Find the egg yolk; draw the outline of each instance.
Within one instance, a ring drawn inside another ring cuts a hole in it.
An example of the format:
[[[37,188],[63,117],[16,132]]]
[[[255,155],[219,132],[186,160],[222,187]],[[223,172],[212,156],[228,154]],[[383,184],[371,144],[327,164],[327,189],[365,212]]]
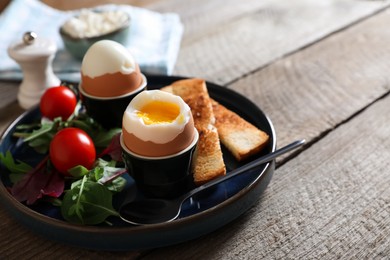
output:
[[[143,120],[146,125],[157,124],[170,123],[174,121],[178,117],[180,113],[180,108],[177,104],[168,102],[160,101],[153,101],[143,106],[137,113],[137,116],[143,119]]]

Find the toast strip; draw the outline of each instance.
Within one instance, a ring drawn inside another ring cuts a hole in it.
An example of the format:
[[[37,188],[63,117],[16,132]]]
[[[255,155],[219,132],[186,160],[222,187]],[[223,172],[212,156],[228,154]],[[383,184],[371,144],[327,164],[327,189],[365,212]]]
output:
[[[233,155],[238,161],[242,161],[252,155],[257,153],[265,147],[269,140],[269,136],[264,132],[245,120],[234,112],[228,109],[214,100],[212,100],[213,113],[216,119],[215,125],[218,130],[219,137],[222,143]]]
[[[207,89],[205,81],[202,79],[186,79],[177,81],[169,86],[163,88],[162,90],[167,91],[179,96],[188,104],[191,109],[194,120],[194,124],[199,133],[199,141],[194,156],[192,167],[194,182],[196,185],[200,185],[209,181],[215,178],[226,174],[226,168],[224,163],[217,129],[214,125],[215,119],[211,102]]]

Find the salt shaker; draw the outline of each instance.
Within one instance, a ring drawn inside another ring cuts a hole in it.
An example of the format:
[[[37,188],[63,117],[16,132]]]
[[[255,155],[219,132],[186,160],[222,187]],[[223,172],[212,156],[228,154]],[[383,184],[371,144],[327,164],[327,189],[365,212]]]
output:
[[[15,60],[21,67],[23,74],[23,79],[17,96],[20,106],[26,110],[39,103],[41,97],[47,88],[61,84],[60,81],[53,72],[52,64],[57,48],[56,44],[52,41],[48,39],[40,38],[33,32],[26,32],[23,36],[22,41],[17,42],[9,46],[8,51],[9,56]]]

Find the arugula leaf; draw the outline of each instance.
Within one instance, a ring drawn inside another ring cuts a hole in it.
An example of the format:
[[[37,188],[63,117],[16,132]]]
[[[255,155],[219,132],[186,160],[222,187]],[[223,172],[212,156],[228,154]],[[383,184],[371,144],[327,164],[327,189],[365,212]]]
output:
[[[121,168],[115,167],[117,162],[113,160],[109,161],[106,161],[100,158],[97,161],[95,168],[91,169],[88,176],[89,180],[99,183],[106,186],[109,190],[115,193],[122,191],[124,189],[127,182],[125,178],[120,176],[127,172],[125,168]]]
[[[63,123],[60,117],[53,120],[53,121],[42,118],[40,124],[32,123],[34,124],[28,125],[29,124],[19,125],[16,129],[18,130],[12,134],[14,137],[24,138],[23,142],[26,142],[39,153],[43,154],[48,152],[51,140],[57,131],[63,127]],[[26,130],[32,131],[27,133]]]
[[[24,139],[25,142],[35,139],[55,129],[58,125],[61,120],[60,118],[57,118],[53,120],[55,121],[46,121],[42,120],[42,122],[40,128],[32,131],[32,132],[29,136]]]
[[[107,166],[103,168],[100,168],[104,170],[103,171],[99,171],[98,177],[95,173],[95,177],[98,183],[105,185],[110,191],[115,192],[120,192],[124,189],[127,182],[127,180],[120,176],[127,172],[126,170],[122,168],[108,167]]]
[[[81,105],[79,104],[72,115],[65,121],[62,121],[61,117],[56,118],[52,121],[43,117],[40,123],[25,124],[17,126],[16,130],[13,134],[14,137],[24,138],[24,142],[26,142],[38,152],[41,153],[47,153],[49,149],[50,143],[54,135],[60,130],[67,127],[75,127],[84,130],[92,139],[96,148],[104,148],[108,146],[115,135],[121,132],[121,128],[115,128],[107,130],[105,129],[92,118],[85,113],[81,113]]]
[[[127,183],[126,179],[122,177],[115,176],[115,177],[112,181],[104,183],[104,184],[111,192],[118,193],[124,190],[125,187]]]
[[[32,130],[36,128],[39,128],[40,127],[40,123],[34,123],[30,124],[21,124],[16,126],[16,129],[19,130]]]
[[[11,173],[16,174],[23,174],[32,170],[34,168],[33,167],[19,160],[17,160],[15,161],[10,151],[6,151],[6,154],[0,153],[0,161]]]
[[[94,142],[97,147],[106,147],[108,146],[113,142],[111,141],[117,137],[118,137],[118,140],[122,129],[120,128],[114,128],[104,131],[99,131],[94,137]]]
[[[38,152],[38,153],[45,154],[49,151],[50,143],[53,138],[55,133],[51,132],[48,132],[41,135],[37,138],[36,139],[32,139],[29,143],[29,147],[30,146],[35,149],[34,150]]]
[[[68,173],[74,177],[79,178],[83,177],[83,176],[88,174],[89,172],[89,170],[83,166],[79,165],[77,166],[76,166],[68,170]]]
[[[76,118],[68,123],[68,126],[70,126],[78,128],[83,130],[88,133],[91,137],[93,140],[93,136],[98,129],[100,129],[100,126],[95,123],[92,119],[90,120],[87,118]]]
[[[78,224],[93,225],[104,222],[110,215],[119,216],[119,213],[112,207],[112,193],[104,186],[96,182],[89,180],[85,175],[82,180],[70,190],[67,191],[64,196],[61,207],[61,212],[64,219],[72,223]]]
[[[33,169],[31,166],[19,160],[14,160],[14,159],[11,152],[7,150],[6,154],[0,153],[0,160],[1,164],[3,164],[5,168],[7,168],[10,173],[9,176],[11,183],[15,183],[22,179],[25,174]]]

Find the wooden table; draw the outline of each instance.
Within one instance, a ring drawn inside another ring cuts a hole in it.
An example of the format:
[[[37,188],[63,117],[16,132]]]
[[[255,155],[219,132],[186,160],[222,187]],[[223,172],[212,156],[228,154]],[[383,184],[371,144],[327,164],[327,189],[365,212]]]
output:
[[[171,11],[180,14],[185,27],[185,31],[174,75],[202,77],[245,95],[269,115],[276,129],[278,146],[284,145],[295,139],[304,138],[308,141],[302,150],[277,160],[277,168],[269,186],[253,207],[241,217],[217,231],[192,241],[164,248],[144,251],[120,252],[101,252],[72,247],[39,237],[10,217],[6,209],[0,207],[0,259],[34,258],[39,259],[84,259],[113,258],[170,259],[327,259],[344,258],[361,259],[386,258],[390,253],[390,36],[390,1],[346,0],[331,1],[285,0],[242,1],[230,0],[156,0],[134,3],[159,12]],[[1,82],[0,87],[0,131],[22,112],[16,101],[17,83]],[[73,8],[65,2],[57,1],[58,7],[64,9]],[[121,4],[133,1],[116,1]],[[45,1],[55,6],[55,1]],[[87,6],[94,1],[85,1]]]

